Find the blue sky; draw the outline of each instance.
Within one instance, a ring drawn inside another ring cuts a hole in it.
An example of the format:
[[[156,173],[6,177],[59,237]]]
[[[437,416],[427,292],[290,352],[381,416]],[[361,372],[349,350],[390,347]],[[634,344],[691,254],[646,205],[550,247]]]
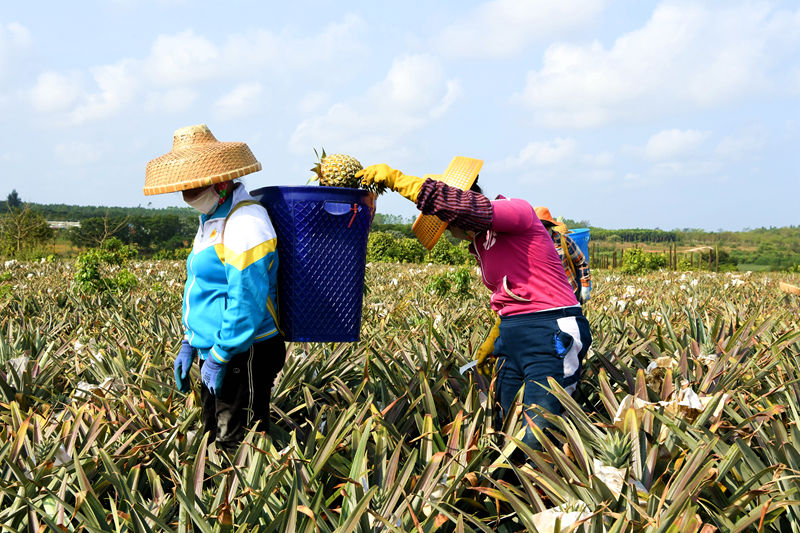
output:
[[[0,17],[0,108],[5,124],[0,151],[1,197],[14,189],[28,202],[92,205],[182,205],[179,194],[146,197],[141,193],[146,162],[170,150],[174,129],[205,122],[220,141],[246,141],[265,169],[246,178],[247,187],[306,184],[316,148],[353,155],[365,165],[384,162],[409,174],[441,173],[455,154],[484,159],[481,181],[487,194],[520,197],[560,215],[609,228],[636,227],[727,229],[800,225],[800,1],[686,1],[520,0],[413,2],[255,1],[108,0],[64,2],[5,2]],[[393,192],[379,197],[378,211],[411,217],[417,213],[412,204]]]

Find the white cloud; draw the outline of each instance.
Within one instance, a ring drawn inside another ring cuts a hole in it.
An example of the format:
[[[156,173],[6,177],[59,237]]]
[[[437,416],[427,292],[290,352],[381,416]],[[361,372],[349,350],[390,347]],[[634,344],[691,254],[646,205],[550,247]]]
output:
[[[185,86],[207,81],[233,77],[251,77],[257,72],[274,74],[273,83],[282,82],[284,73],[289,72],[295,74],[288,80],[296,82],[305,77],[316,78],[325,74],[325,81],[330,84],[334,80],[347,81],[352,74],[351,66],[364,54],[367,49],[360,37],[365,33],[366,25],[362,19],[354,15],[344,15],[342,20],[333,22],[317,31],[296,35],[260,29],[238,32],[216,42],[191,30],[157,37],[143,66],[144,73],[154,84],[172,86]]]
[[[611,152],[606,151],[593,154],[587,154],[582,157],[583,161],[590,166],[594,166],[598,167],[607,166],[612,164],[614,160],[614,154]]]
[[[16,21],[8,24],[0,24],[0,81],[14,71],[14,67],[22,62],[24,57],[33,44],[33,40],[28,29]]]
[[[541,166],[548,166],[563,162],[573,156],[576,151],[576,143],[574,139],[568,138],[557,138],[551,141],[537,142],[531,142],[523,148],[518,155],[507,158],[502,166],[508,169],[527,167],[532,165]]]
[[[154,82],[166,85],[184,85],[215,78],[219,75],[226,63],[223,59],[217,46],[203,36],[196,35],[191,29],[174,35],[162,35],[158,36],[152,46],[150,56],[146,59],[145,68]]]
[[[393,144],[403,137],[418,130],[431,121],[442,116],[458,98],[462,89],[457,79],[448,79],[439,61],[431,56],[423,54],[402,57],[395,60],[384,79],[368,89],[365,94],[350,101],[333,104],[326,113],[302,121],[295,130],[290,141],[290,148],[297,153],[307,153],[312,146],[325,145],[327,151],[334,151],[332,142],[343,147],[335,151],[345,151],[346,146],[357,147],[360,153],[378,152]]]
[[[711,134],[707,131],[669,129],[671,130],[664,130],[650,137],[644,149],[644,153],[647,158],[653,160],[663,160],[690,155],[698,149]]]
[[[762,128],[757,127],[747,131],[739,132],[727,136],[720,141],[717,146],[715,152],[720,157],[731,160],[738,160],[757,153],[761,151],[765,145],[767,140],[767,134]]]
[[[446,91],[445,95],[437,105],[431,109],[430,115],[434,118],[438,118],[445,114],[447,110],[451,107],[453,103],[459,99],[463,94],[461,83],[457,80],[448,80],[446,83]]]
[[[2,37],[2,41],[8,43],[15,48],[26,48],[32,45],[33,40],[29,31],[25,26],[17,22],[13,22],[6,25],[5,28],[0,27],[0,37]]]
[[[302,121],[295,129],[290,140],[289,148],[296,154],[306,154],[311,152],[314,147],[325,147],[329,153],[339,152],[364,155],[379,152],[395,144],[398,139],[409,133],[419,129],[425,124],[425,120],[409,114],[382,113],[379,108],[365,104],[337,103],[330,107],[326,113]]]
[[[174,34],[160,35],[153,41],[148,54],[141,58],[128,58],[109,64],[87,68],[89,74],[46,72],[32,89],[29,98],[36,110],[44,114],[66,112],[67,122],[74,125],[113,117],[133,107],[139,106],[146,111],[175,113],[189,109],[209,85],[221,81],[243,84],[212,105],[221,116],[238,117],[244,113],[244,107],[257,101],[265,82],[256,80],[248,84],[243,82],[258,77],[285,90],[293,86],[324,79],[328,87],[351,82],[354,72],[352,67],[367,49],[363,42],[365,22],[357,16],[345,15],[341,19],[315,31],[300,35],[281,34],[262,29],[236,33],[215,41],[190,29]],[[8,40],[0,26],[0,61],[4,42]],[[64,116],[51,116],[51,122],[58,124],[64,123]],[[60,95],[56,94],[59,86],[66,91]],[[88,82],[78,83],[79,79],[92,79]]]
[[[368,95],[373,105],[388,113],[412,113],[424,116],[441,117],[461,94],[461,86],[458,80],[447,80],[441,64],[438,60],[427,54],[405,56],[395,59],[385,79],[370,89]]]
[[[552,37],[564,31],[580,27],[590,21],[601,12],[605,2],[600,0],[492,0],[476,6],[464,16],[442,30],[436,40],[438,49],[447,55],[466,57],[503,57],[518,53],[533,41]]]
[[[75,103],[81,94],[81,90],[78,82],[73,78],[54,72],[46,72],[39,75],[35,85],[30,92],[30,99],[33,106],[36,111],[45,113],[65,111]]]
[[[545,52],[541,69],[529,73],[524,91],[517,98],[536,113],[538,120],[544,124],[572,127],[593,127],[617,120],[639,120],[671,113],[677,109],[714,107],[747,95],[782,89],[788,69],[798,65],[796,46],[800,38],[800,10],[793,14],[771,11],[765,3],[724,3],[717,10],[698,3],[676,1],[662,3],[643,27],[622,36],[608,49],[598,42],[582,45],[562,43],[553,44]]]
[[[322,109],[329,103],[330,96],[327,92],[314,90],[305,94],[300,100],[298,107],[300,112],[304,114],[311,114],[319,112]]]
[[[245,116],[256,112],[263,107],[263,103],[262,98],[263,88],[260,83],[253,82],[241,84],[215,102],[214,106],[217,114],[222,117],[227,118],[235,118]]]
[[[145,109],[151,112],[156,112],[177,113],[189,109],[196,101],[198,96],[196,91],[191,89],[179,87],[161,92],[155,92],[151,93],[146,97],[145,104]]]
[[[140,84],[139,78],[135,70],[135,63],[131,61],[123,61],[113,65],[103,66],[92,69],[94,80],[100,92],[88,94],[83,101],[72,113],[72,118],[75,123],[82,123],[88,121],[105,119],[116,115],[121,111],[134,99]]]
[[[97,145],[89,143],[76,141],[67,143],[58,144],[54,150],[56,158],[63,164],[73,166],[79,166],[99,160],[102,155],[102,150]]]
[[[663,178],[675,178],[698,177],[702,176],[707,177],[715,176],[721,170],[722,166],[719,161],[710,160],[661,161],[655,164],[648,170],[648,174],[654,179]]]

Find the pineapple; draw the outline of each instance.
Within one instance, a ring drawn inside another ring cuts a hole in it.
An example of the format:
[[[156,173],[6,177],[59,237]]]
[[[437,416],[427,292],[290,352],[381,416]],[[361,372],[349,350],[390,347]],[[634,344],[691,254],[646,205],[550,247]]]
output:
[[[343,154],[335,154],[327,155],[323,147],[321,157],[318,152],[314,150],[318,160],[314,167],[310,170],[316,174],[311,180],[318,180],[321,186],[330,186],[357,188],[361,188],[361,180],[354,175],[363,168],[360,162],[351,156]],[[385,187],[381,186],[374,186],[370,187],[363,187],[369,190],[380,194]]]

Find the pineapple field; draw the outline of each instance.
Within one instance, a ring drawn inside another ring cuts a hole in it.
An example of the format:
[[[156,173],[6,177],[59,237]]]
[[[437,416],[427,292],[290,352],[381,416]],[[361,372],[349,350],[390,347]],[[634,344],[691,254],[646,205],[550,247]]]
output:
[[[108,272],[118,282],[89,290],[75,278],[78,266],[70,262],[0,263],[0,528],[4,531],[508,532],[513,531],[667,532],[800,531],[800,297],[781,290],[781,283],[800,284],[800,275],[676,272],[629,276],[595,269],[593,298],[584,308],[592,327],[593,342],[575,398],[552,386],[566,408],[565,417],[554,417],[552,441],[537,431],[544,450],[529,450],[520,441],[525,421],[514,411],[496,431],[492,379],[460,368],[470,361],[492,325],[487,294],[473,268],[375,263],[367,266],[361,342],[346,344],[289,344],[286,363],[273,388],[271,434],[249,433],[234,455],[219,451],[201,435],[197,368],[192,369],[195,391],[185,395],[174,390],[172,362],[183,333],[180,318],[185,265],[179,261],[131,261]],[[506,459],[517,447],[528,460],[524,465]]]

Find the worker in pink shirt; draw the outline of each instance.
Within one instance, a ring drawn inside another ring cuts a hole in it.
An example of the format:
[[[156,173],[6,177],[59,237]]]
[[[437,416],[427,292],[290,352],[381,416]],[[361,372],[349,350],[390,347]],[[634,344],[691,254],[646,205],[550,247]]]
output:
[[[504,415],[510,412],[514,399],[521,387],[525,385],[523,399],[529,419],[545,431],[548,423],[529,406],[538,405],[559,416],[564,410],[560,403],[546,388],[550,376],[570,393],[575,390],[581,371],[581,363],[591,344],[589,324],[583,314],[549,234],[528,201],[501,197],[491,202],[478,187],[465,191],[436,180],[406,175],[384,164],[368,166],[358,173],[363,185],[383,184],[413,201],[422,213],[436,216],[448,223],[453,236],[471,241],[469,248],[481,267],[482,281],[491,292],[491,308],[498,314],[498,320],[476,356],[480,366],[496,357],[497,383],[496,394]],[[534,449],[542,448],[529,429],[522,440]]]

